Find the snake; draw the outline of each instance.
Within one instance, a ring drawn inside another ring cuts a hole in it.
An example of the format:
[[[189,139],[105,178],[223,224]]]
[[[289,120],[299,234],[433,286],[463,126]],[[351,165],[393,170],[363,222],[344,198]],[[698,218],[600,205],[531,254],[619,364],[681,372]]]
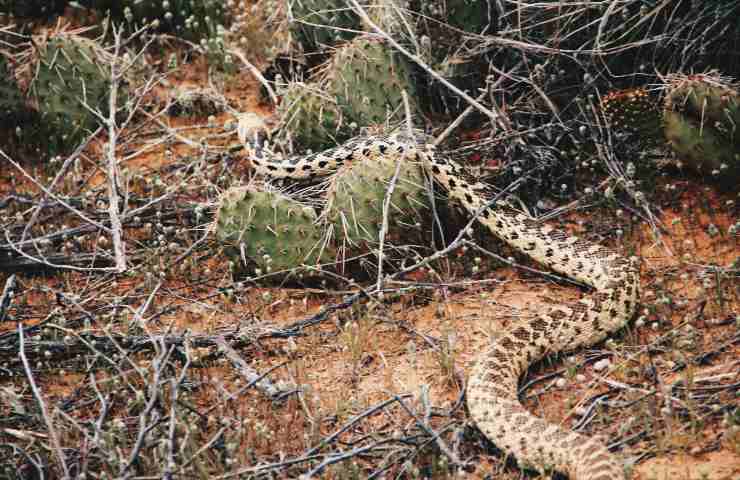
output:
[[[402,129],[386,134],[358,137],[321,152],[289,157],[278,157],[253,142],[246,142],[248,156],[256,174],[275,179],[309,180],[331,174],[344,165],[356,161],[390,162],[416,161],[450,197],[494,235],[519,252],[554,271],[590,288],[579,300],[553,306],[494,335],[489,345],[476,356],[466,387],[466,400],[470,418],[484,436],[500,449],[516,458],[520,466],[544,472],[561,472],[576,480],[616,480],[625,478],[624,464],[606,447],[603,439],[571,431],[533,415],[523,406],[518,397],[518,384],[532,364],[548,356],[594,345],[621,329],[629,322],[638,306],[640,289],[639,262],[605,246],[558,230],[510,207],[503,201],[490,201],[484,193],[491,190],[480,181],[473,180],[461,165],[437,149],[429,136],[418,130]]]

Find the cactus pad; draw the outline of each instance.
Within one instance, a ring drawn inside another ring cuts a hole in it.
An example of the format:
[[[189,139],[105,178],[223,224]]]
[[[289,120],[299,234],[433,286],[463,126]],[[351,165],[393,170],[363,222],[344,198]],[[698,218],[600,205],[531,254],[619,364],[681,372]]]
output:
[[[610,123],[612,128],[622,131],[639,134],[646,137],[658,136],[661,128],[661,113],[656,99],[651,98],[650,94],[645,89],[640,88],[612,92],[602,98],[601,105],[602,111]]]
[[[349,166],[342,167],[331,179],[328,194],[328,202],[324,218],[332,228],[332,238],[340,254],[340,259],[346,258],[351,253],[365,253],[378,245],[383,217],[383,209],[386,193],[396,172],[397,163],[387,160],[361,160]],[[430,203],[427,181],[420,165],[410,159],[401,159],[394,190],[391,197],[388,214],[388,229],[386,239],[388,245],[414,244],[421,241],[424,220],[429,218],[428,212]]]
[[[677,75],[669,79],[664,110],[665,137],[672,150],[689,166],[699,171],[720,175],[736,185],[735,176],[740,169],[740,98],[737,89],[716,75],[704,74],[700,75],[684,76]]]
[[[357,135],[357,127],[401,120],[405,116],[401,91],[405,90],[408,94],[412,108],[415,108],[413,83],[409,66],[381,41],[367,37],[359,37],[337,50],[334,57],[326,66],[322,76],[311,84],[293,82],[281,91],[280,117],[299,143],[308,148],[321,149],[333,146]]]
[[[276,272],[293,269],[302,265],[312,265],[323,261],[331,256],[323,248],[323,235],[316,225],[317,216],[313,208],[297,201],[280,192],[270,191],[259,191],[252,187],[236,187],[225,192],[221,199],[215,221],[216,237],[225,247],[225,253],[236,263],[238,272],[246,272],[259,269],[264,273]]]
[[[735,88],[723,82],[720,78],[709,75],[694,75],[687,77],[679,77],[673,81],[669,81],[668,92],[666,99],[666,109],[698,120],[715,129],[731,143],[740,143],[740,96]]]
[[[361,28],[360,18],[348,7],[346,2],[339,0],[301,0],[292,3],[292,15],[291,30],[294,36],[305,52],[313,52],[335,43],[353,38]]]
[[[382,123],[389,119],[404,119],[403,103],[401,91],[405,90],[413,107],[414,92],[410,69],[406,62],[382,41],[369,37],[358,37],[349,44],[337,51],[330,65],[328,91],[336,97],[347,119],[362,125]]]
[[[343,120],[343,114],[335,99],[328,96],[309,85],[299,82],[293,82],[281,91],[281,102],[278,108],[278,113],[285,123],[286,130],[292,132],[294,140],[306,148],[319,150],[336,145],[336,138],[346,138],[350,135],[349,126]]]
[[[99,120],[89,109],[99,109],[106,115],[110,81],[109,66],[101,58],[102,48],[93,41],[76,35],[58,35],[50,38],[41,48],[37,72],[31,85],[31,97],[34,101],[45,124],[56,133],[51,139],[50,150],[63,151],[75,147],[80,140],[97,127]],[[122,87],[119,97],[122,104],[125,97]]]

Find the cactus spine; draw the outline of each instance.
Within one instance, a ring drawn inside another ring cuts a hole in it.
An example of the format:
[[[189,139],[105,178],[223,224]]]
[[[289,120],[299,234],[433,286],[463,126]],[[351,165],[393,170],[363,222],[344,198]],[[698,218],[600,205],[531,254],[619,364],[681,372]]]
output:
[[[216,237],[225,248],[226,254],[239,266],[238,271],[243,272],[258,269],[264,273],[284,271],[307,265],[336,262],[341,270],[347,260],[356,255],[377,253],[384,215],[384,204],[391,181],[394,186],[387,213],[388,223],[384,244],[391,248],[428,243],[424,237],[431,202],[428,187],[429,183],[421,166],[413,159],[401,158],[398,163],[386,160],[364,159],[342,167],[326,181],[323,212],[318,216],[313,207],[273,190],[262,191],[253,186],[232,188],[222,196],[215,222]]]

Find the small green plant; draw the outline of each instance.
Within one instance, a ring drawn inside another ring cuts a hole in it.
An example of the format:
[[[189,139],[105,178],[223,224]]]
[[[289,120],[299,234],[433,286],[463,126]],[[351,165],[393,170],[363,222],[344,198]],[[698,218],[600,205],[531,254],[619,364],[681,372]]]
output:
[[[348,353],[350,357],[350,364],[352,368],[352,382],[358,381],[363,359],[369,345],[369,319],[366,317],[357,317],[345,325],[342,332],[342,336]]]
[[[442,376],[447,384],[452,385],[456,384],[455,366],[456,356],[457,333],[451,324],[443,318],[445,315],[443,306],[440,306],[437,315],[443,323],[443,328],[442,333],[437,350],[437,357]]]

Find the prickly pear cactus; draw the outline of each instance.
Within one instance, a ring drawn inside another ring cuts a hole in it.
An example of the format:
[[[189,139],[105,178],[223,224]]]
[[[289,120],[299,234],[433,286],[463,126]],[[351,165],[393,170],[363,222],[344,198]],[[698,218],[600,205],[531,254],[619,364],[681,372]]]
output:
[[[49,136],[40,121],[38,112],[28,106],[25,97],[16,82],[11,71],[8,66],[4,56],[0,55],[0,148],[12,158],[18,160],[26,158],[43,159],[47,156],[45,139]]]
[[[651,97],[645,89],[638,88],[612,92],[603,97],[601,104],[602,112],[609,121],[610,127],[616,130],[639,135],[646,138],[656,138],[662,135],[662,113],[657,99]]]
[[[665,137],[671,149],[689,166],[697,170],[717,176],[734,176],[740,169],[740,96],[736,88],[715,75],[675,76],[669,79],[663,115]]]
[[[702,118],[713,127],[718,129],[730,141],[735,142],[740,136],[740,96],[736,88],[718,76],[708,75],[694,75],[686,77],[678,76],[672,80],[669,80],[668,93],[666,97],[666,108],[698,119]]]
[[[286,127],[303,146],[317,150],[336,145],[358,134],[357,127],[403,120],[405,116],[401,91],[407,91],[412,111],[416,109],[414,87],[409,66],[381,41],[367,37],[359,37],[337,50],[332,60],[327,64],[324,75],[315,82],[308,84],[293,82],[281,90],[282,99],[279,114]]]
[[[303,147],[317,151],[337,145],[337,139],[345,139],[351,136],[352,129],[348,122],[344,122],[344,116],[335,98],[328,96],[319,90],[317,86],[293,81],[280,91],[281,102],[278,108],[278,115],[285,123],[285,131],[291,132],[293,140],[297,141]]]
[[[360,18],[348,7],[347,2],[340,0],[298,0],[290,3],[292,7],[291,16],[291,31],[295,39],[302,47],[305,52],[313,52],[321,50],[336,43],[352,39],[361,28]]]
[[[406,90],[413,111],[415,93],[409,65],[382,41],[369,37],[358,37],[345,47],[337,50],[332,60],[329,72],[329,92],[335,96],[348,121],[363,125],[380,124],[388,120],[403,120],[405,116],[401,91]]]
[[[236,187],[225,192],[221,199],[215,222],[216,237],[225,247],[226,254],[234,261],[239,273],[252,272],[263,274],[293,269],[302,266],[324,262],[332,256],[324,249],[322,231],[316,225],[317,216],[314,209],[279,192],[258,190],[252,187]]]
[[[365,253],[377,247],[383,219],[383,207],[387,192],[397,168],[397,162],[391,161],[363,160],[342,168],[331,178],[324,218],[330,230],[330,236],[339,253],[338,258],[342,260],[359,253]],[[398,174],[389,205],[386,245],[418,244],[423,241],[424,221],[429,219],[430,198],[426,178],[419,164],[411,159],[400,159]]]
[[[55,133],[50,140],[50,149],[61,153],[70,148],[74,148],[82,138],[97,127],[99,120],[89,109],[99,109],[106,114],[109,89],[109,67],[101,58],[102,47],[91,40],[73,35],[59,35],[50,38],[40,49],[37,72],[30,87],[31,97],[40,112],[42,120]],[[119,94],[122,104],[125,97],[123,85]]]

